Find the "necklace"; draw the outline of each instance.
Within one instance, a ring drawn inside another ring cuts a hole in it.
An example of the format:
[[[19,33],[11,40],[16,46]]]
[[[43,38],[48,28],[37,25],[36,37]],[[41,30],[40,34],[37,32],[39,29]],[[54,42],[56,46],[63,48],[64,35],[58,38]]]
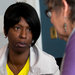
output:
[[[17,65],[17,66],[9,62],[8,61],[8,65],[11,71],[16,75],[18,75],[18,74],[22,69],[24,66],[24,65],[19,66],[21,65]]]

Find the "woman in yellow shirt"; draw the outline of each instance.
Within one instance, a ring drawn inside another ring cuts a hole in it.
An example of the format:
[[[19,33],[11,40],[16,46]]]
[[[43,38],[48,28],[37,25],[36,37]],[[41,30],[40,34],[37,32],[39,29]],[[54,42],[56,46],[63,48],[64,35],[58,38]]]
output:
[[[46,53],[38,48],[35,44],[39,37],[40,33],[40,23],[39,18],[34,8],[28,4],[22,2],[18,2],[18,3],[13,4],[8,7],[4,15],[4,28],[5,36],[8,37],[8,44],[2,48],[0,50],[0,75],[8,75],[6,74],[11,75],[42,75],[40,74],[44,75],[49,74],[55,75],[59,75],[59,67],[58,67],[54,58],[54,57]]]
[[[8,42],[9,40],[8,45],[8,57],[6,67],[8,75],[11,73],[13,75],[13,74],[16,75],[27,75],[29,71],[29,61],[30,51],[30,47],[34,45],[40,34],[40,22],[37,14],[34,8],[31,6],[27,4],[22,2],[18,2],[18,3],[13,4],[7,8],[7,9],[4,16],[4,26],[5,36],[8,37]],[[24,74],[25,73],[27,74]]]

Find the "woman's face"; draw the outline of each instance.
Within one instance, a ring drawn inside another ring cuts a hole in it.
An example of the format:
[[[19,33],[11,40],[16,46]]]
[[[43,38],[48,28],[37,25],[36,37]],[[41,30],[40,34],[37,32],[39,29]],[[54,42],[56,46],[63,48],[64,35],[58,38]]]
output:
[[[59,11],[57,10],[55,11],[54,9],[51,13],[51,19],[50,20],[51,22],[54,26],[57,32],[59,38],[64,39],[64,37],[66,37],[65,31],[64,28],[64,14],[63,9],[62,7]]]
[[[29,26],[25,20],[24,18],[21,18],[20,22],[13,27],[9,29],[7,37],[8,37],[9,43],[9,49],[10,49],[17,53],[22,53],[26,50],[29,50],[32,40],[32,34],[31,30]]]

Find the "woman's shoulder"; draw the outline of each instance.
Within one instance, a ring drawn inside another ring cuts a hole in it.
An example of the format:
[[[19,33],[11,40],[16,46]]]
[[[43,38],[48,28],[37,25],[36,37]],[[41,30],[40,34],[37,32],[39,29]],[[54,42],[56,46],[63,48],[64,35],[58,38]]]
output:
[[[54,67],[58,67],[57,64],[57,63],[54,56],[50,54],[46,53],[48,52],[42,51],[40,52],[42,52],[42,56],[44,60],[42,60],[47,62],[45,63],[49,63],[47,64],[52,66],[53,64]]]
[[[59,69],[59,68],[54,57],[55,56],[53,56],[50,54],[49,54],[42,50],[38,49],[38,54],[39,60],[38,58],[37,66],[41,67],[41,69],[42,71],[55,73],[60,70]]]
[[[1,49],[0,47],[0,58],[6,50],[7,46],[6,44],[5,47],[4,45]]]
[[[48,53],[43,50],[41,50],[36,44],[35,47],[38,52],[40,57],[44,58],[44,60],[49,60],[53,62],[53,61],[56,62],[54,56]]]

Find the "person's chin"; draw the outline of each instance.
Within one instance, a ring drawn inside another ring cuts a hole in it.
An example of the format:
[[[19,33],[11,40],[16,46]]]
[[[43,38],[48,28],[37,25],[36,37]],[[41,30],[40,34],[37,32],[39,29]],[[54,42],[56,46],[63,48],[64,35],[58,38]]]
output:
[[[24,48],[17,48],[13,51],[17,54],[21,54],[24,53],[26,49]]]
[[[14,51],[18,54],[22,54],[23,53],[30,48],[27,46],[17,46]]]

